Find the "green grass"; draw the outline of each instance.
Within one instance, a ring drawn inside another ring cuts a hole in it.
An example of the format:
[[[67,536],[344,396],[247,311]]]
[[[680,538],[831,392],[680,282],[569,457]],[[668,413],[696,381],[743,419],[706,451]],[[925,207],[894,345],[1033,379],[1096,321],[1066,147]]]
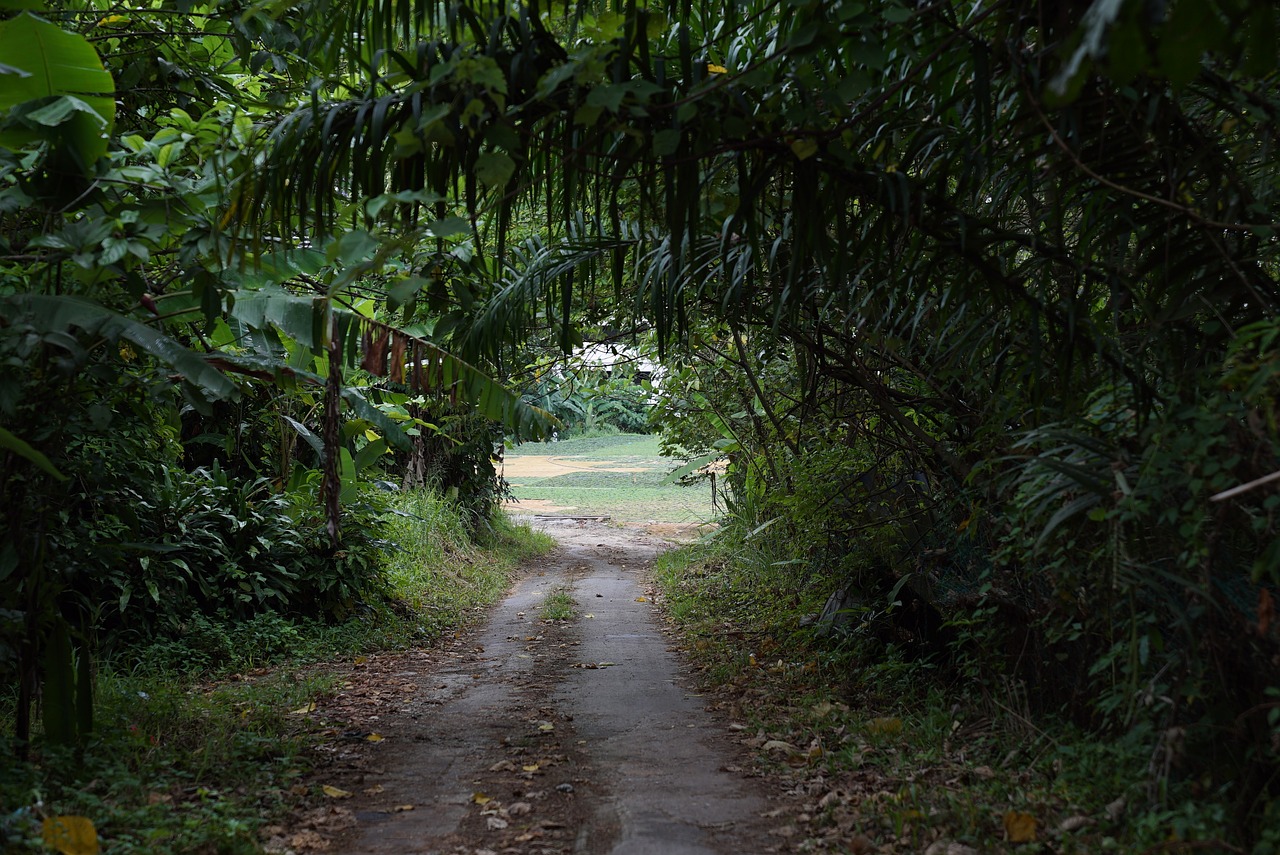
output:
[[[257,830],[301,806],[321,805],[323,798],[305,783],[317,745],[331,738],[311,716],[296,713],[333,689],[333,680],[308,664],[431,641],[483,615],[485,606],[502,596],[520,559],[551,549],[551,539],[496,514],[490,532],[479,545],[466,537],[462,520],[450,504],[428,493],[405,493],[392,499],[395,511],[381,533],[391,543],[384,581],[389,600],[364,603],[351,620],[335,625],[268,614],[237,623],[193,616],[183,636],[121,649],[97,665],[95,731],[78,752],[45,745],[37,725],[29,762],[18,761],[8,736],[14,731],[15,697],[0,695],[0,853],[45,851],[41,839],[41,819],[48,816],[84,816],[94,822],[104,850],[113,853],[260,852]]]
[[[564,621],[574,619],[576,603],[569,589],[565,587],[559,587],[552,590],[545,596],[541,610],[542,619],[550,621]]]
[[[505,457],[533,455],[575,456],[604,460],[611,460],[621,457],[626,457],[659,462],[670,466],[670,461],[660,455],[659,436],[643,434],[618,434],[613,435],[566,439],[553,442],[525,443],[506,450]]]
[[[657,436],[620,434],[622,435],[572,439],[551,443],[524,444],[507,452],[508,459],[526,456],[552,456],[572,466],[576,462],[580,468],[564,474],[544,477],[508,476],[516,502],[544,501],[573,511],[549,511],[553,513],[602,514],[622,522],[696,523],[709,521],[713,516],[709,485],[685,486],[663,483],[669,473],[679,466],[679,462],[660,456]],[[605,462],[608,466],[640,470],[633,472],[608,472],[592,467],[591,462]],[[517,504],[513,511],[518,514],[524,510]]]

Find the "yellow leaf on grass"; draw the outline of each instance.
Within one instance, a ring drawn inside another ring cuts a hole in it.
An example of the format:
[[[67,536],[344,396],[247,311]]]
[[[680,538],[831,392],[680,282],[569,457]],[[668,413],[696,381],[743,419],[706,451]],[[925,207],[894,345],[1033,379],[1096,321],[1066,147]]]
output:
[[[316,704],[312,702],[292,711],[290,715],[303,715],[312,712],[316,710]]]
[[[381,734],[375,733],[371,733],[364,739],[369,742],[375,743],[383,741],[385,738]]]
[[[1016,811],[1008,811],[1003,816],[1003,823],[1008,841],[1015,843],[1027,843],[1036,841],[1038,821],[1033,815]]]
[[[870,720],[867,724],[867,729],[870,733],[887,736],[895,736],[901,733],[903,729],[903,723],[901,719],[896,717],[878,717]]]
[[[493,799],[482,792],[474,792],[471,799],[476,805],[485,805]]]
[[[95,826],[90,819],[80,816],[56,816],[43,819],[42,836],[46,845],[65,855],[96,855],[100,850]]]
[[[350,798],[354,793],[329,785],[323,785],[322,790],[324,794],[332,798]]]

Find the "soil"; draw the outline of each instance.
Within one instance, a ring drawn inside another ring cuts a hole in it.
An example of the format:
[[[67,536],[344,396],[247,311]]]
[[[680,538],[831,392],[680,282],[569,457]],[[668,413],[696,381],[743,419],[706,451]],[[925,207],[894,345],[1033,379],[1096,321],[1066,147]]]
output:
[[[619,465],[606,460],[591,461],[576,456],[523,455],[509,458],[504,461],[503,475],[509,481],[518,481],[525,478],[541,478],[554,477],[578,472],[645,473],[652,471],[652,467]]]
[[[692,673],[670,649],[645,581],[647,567],[668,541],[642,530],[616,528],[595,521],[539,520],[561,544],[553,554],[530,567],[480,629],[459,635],[439,649],[371,657],[352,665],[343,689],[314,712],[332,725],[336,738],[322,776],[331,796],[293,828],[275,828],[268,849],[354,853],[439,853],[475,855],[569,853],[632,855],[691,855],[783,851],[778,810],[769,810],[777,791],[749,773],[735,724],[713,714],[695,688]],[[543,598],[553,590],[569,590],[576,603],[574,620],[543,621]]]

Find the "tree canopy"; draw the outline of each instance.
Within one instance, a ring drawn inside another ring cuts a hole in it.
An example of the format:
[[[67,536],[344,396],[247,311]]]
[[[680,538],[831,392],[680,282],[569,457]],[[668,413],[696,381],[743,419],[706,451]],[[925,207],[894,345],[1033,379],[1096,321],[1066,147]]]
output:
[[[502,383],[528,365],[530,350],[621,336],[650,343],[672,370],[656,418],[678,450],[728,459],[737,519],[814,565],[832,565],[871,596],[912,588],[951,618],[976,615],[1012,652],[982,665],[1036,686],[1046,706],[1074,704],[1092,725],[1194,727],[1210,768],[1238,771],[1241,814],[1254,817],[1275,776],[1277,527],[1277,228],[1277,9],[1240,0],[997,0],[979,3],[854,0],[362,3],[153,3],[142,9],[73,1],[10,14],[0,26],[0,303],[0,351],[15,370],[0,380],[6,486],[9,530],[49,515],[70,447],[102,432],[131,400],[129,422],[160,430],[180,405],[212,419],[216,402],[291,394],[280,481],[295,437],[314,445],[335,545],[344,472],[437,425],[405,401],[420,393],[463,404],[529,438],[547,434],[555,423]],[[33,416],[52,393],[82,401],[74,424],[51,426]],[[5,555],[44,555],[43,523]],[[341,429],[343,402],[367,434]]]

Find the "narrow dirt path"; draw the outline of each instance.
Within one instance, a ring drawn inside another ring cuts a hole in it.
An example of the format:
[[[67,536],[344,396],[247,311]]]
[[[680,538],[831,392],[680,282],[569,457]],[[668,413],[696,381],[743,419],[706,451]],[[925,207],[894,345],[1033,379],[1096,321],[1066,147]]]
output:
[[[347,717],[357,745],[337,756],[332,770],[336,785],[356,793],[337,810],[349,825],[327,851],[351,853],[545,854],[688,855],[775,852],[766,794],[739,770],[725,723],[712,718],[675,655],[668,650],[642,576],[663,542],[637,531],[574,523],[547,526],[561,546],[516,584],[483,629],[454,641],[452,649],[396,661],[387,671],[390,699],[362,721]],[[577,604],[573,621],[550,623],[540,619],[544,600],[552,590],[569,590]],[[365,728],[378,735],[375,741],[358,742]]]

